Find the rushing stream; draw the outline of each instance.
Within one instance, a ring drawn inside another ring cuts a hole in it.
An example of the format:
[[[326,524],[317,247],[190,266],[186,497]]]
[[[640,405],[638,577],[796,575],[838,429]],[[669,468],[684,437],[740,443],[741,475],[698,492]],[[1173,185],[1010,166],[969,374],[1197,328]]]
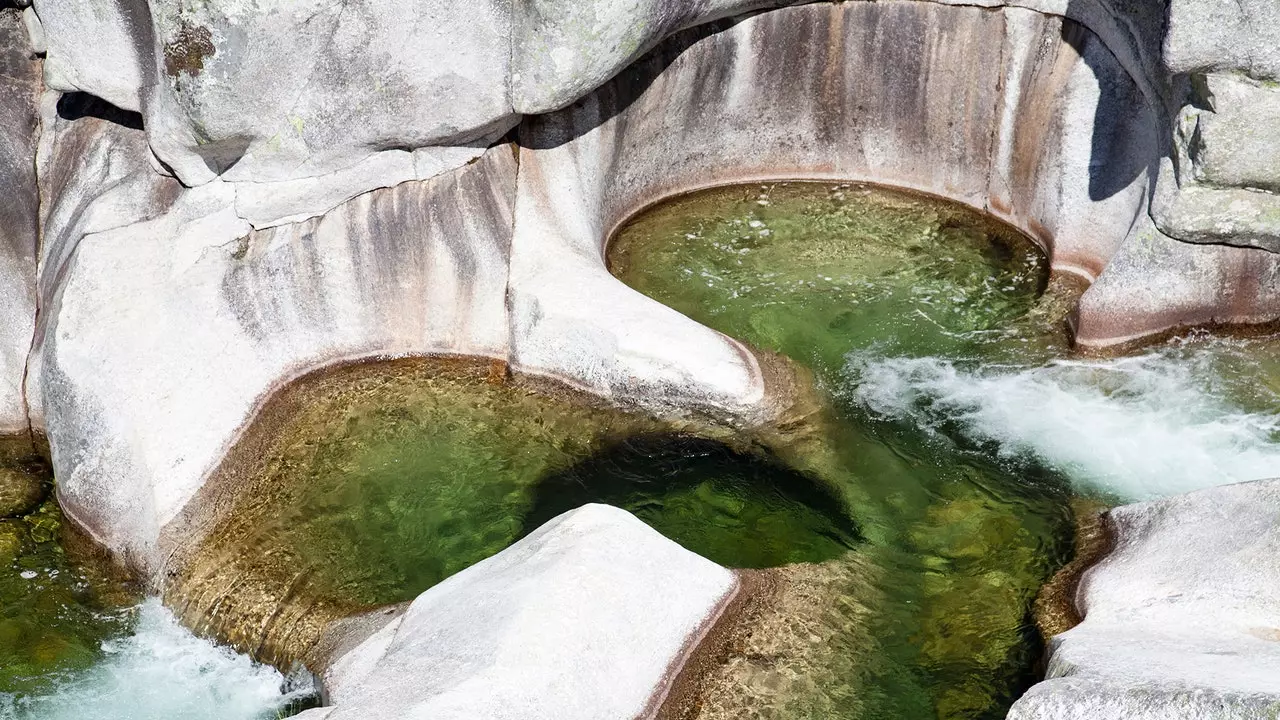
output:
[[[748,618],[756,630],[702,680],[702,701],[690,718],[998,718],[1034,677],[1043,650],[1029,611],[1038,588],[1070,557],[1074,500],[1083,496],[1114,503],[1280,474],[1280,339],[1230,340],[1196,335],[1133,357],[1091,361],[1070,356],[1063,321],[1072,290],[1049,282],[1044,256],[1021,235],[966,208],[914,195],[852,184],[777,183],[716,189],[676,199],[634,218],[609,245],[610,269],[630,286],[722,332],[806,367],[817,381],[815,408],[799,429],[745,438],[724,428],[662,422],[604,406],[572,391],[509,375],[501,365],[439,358],[348,366],[307,377],[275,397],[205,490],[207,535],[174,553],[166,600],[183,623],[285,667],[308,658],[328,620],[407,599],[509,545],[559,513],[593,501],[623,506],[671,539],[728,567],[759,569],[773,593]],[[0,718],[265,719],[286,715],[309,702],[309,684],[196,637],[154,599],[144,600],[67,534],[43,478],[42,493],[0,523],[0,604]]]
[[[308,705],[315,693],[308,677],[286,678],[276,670],[191,634],[155,599],[144,600],[123,575],[65,522],[48,491],[51,479],[41,461],[5,448],[0,466],[0,501],[10,518],[0,520],[0,561],[5,564],[0,580],[0,719],[22,720],[272,720]],[[24,494],[32,501],[20,506],[9,501]],[[39,494],[14,492],[21,487],[43,488]]]

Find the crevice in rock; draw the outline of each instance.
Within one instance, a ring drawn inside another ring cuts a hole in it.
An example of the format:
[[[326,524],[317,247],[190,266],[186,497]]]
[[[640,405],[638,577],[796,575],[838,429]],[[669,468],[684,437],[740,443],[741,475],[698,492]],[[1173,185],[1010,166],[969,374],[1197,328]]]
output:
[[[33,453],[41,454],[41,443],[37,443],[30,402],[28,398],[31,365],[37,344],[37,335],[40,324],[42,307],[39,284],[40,259],[42,255],[44,226],[44,194],[40,186],[39,141],[45,131],[43,114],[37,111],[35,131],[36,149],[31,158],[33,179],[35,183],[35,234],[33,252],[32,296],[34,308],[30,341],[24,358],[19,392],[23,415],[26,420],[27,434]],[[17,3],[0,0],[0,7],[17,7]],[[43,80],[39,85],[43,88]]]
[[[991,131],[988,140],[986,156],[988,166],[985,186],[986,190],[982,209],[989,214],[994,212],[991,202],[992,188],[997,176],[998,146],[1003,129],[1003,108],[1009,100],[1005,91],[1005,84],[1008,74],[1006,65],[1008,61],[1006,56],[1009,38],[1007,16],[1001,11],[1000,57],[998,63],[1001,72],[997,76],[997,85],[993,101]]]

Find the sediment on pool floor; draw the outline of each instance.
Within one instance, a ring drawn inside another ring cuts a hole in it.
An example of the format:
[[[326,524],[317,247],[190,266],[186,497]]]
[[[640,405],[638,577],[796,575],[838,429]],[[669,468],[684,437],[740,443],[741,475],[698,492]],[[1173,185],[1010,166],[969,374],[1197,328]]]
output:
[[[819,481],[791,469],[743,435],[702,423],[665,421],[606,407],[600,401],[541,382],[526,386],[521,377],[492,377],[486,363],[452,357],[359,364],[318,373],[291,386],[274,399],[209,487],[223,490],[204,499],[203,532],[177,548],[166,572],[165,598],[191,626],[279,664],[312,659],[311,650],[334,620],[386,604],[410,600],[444,578],[498,552],[555,515],[592,501],[624,507],[690,549],[727,565],[764,566],[835,556],[862,541],[845,505]]]

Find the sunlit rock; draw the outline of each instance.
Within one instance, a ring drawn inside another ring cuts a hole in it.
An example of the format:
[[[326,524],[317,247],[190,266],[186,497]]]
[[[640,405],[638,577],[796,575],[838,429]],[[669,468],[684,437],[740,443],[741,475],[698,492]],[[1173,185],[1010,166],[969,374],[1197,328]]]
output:
[[[1194,720],[1268,717],[1280,704],[1280,604],[1273,590],[1280,578],[1280,525],[1276,521],[1276,508],[1280,506],[1280,481],[1264,481],[1213,488],[1174,498],[1118,508],[1108,515],[1116,547],[1103,561],[1085,573],[1075,599],[1085,621],[1052,641],[1048,680],[1033,687],[1010,711],[1012,720],[1059,720],[1076,718],[1094,720]]]
[[[153,82],[154,75],[151,70],[152,38],[145,0],[87,0],[72,2],[57,0],[36,0],[32,6],[44,30],[47,56],[44,65],[44,80],[48,89],[65,92],[84,91],[124,109],[136,112],[141,109],[143,88]]]
[[[1098,279],[1082,296],[1076,320],[1076,343],[1097,348],[1125,346],[1155,335],[1198,326],[1265,324],[1280,316],[1280,255],[1262,249],[1185,243],[1162,234],[1147,218],[1141,218],[1138,226]]]
[[[682,662],[684,654],[736,590],[738,582],[731,572],[681,548],[624,511],[602,505],[588,505],[555,518],[517,544],[430,589],[375,634],[336,660],[323,678],[331,706],[302,713],[302,720],[414,717],[448,718],[509,717],[567,720],[630,720],[651,713]]]
[[[406,184],[364,196],[323,218],[257,233],[234,212],[235,187],[220,181],[162,198],[165,178],[138,168],[99,197],[65,194],[66,203],[85,205],[55,227],[67,229],[45,248],[47,268],[75,260],[59,273],[37,343],[41,416],[49,434],[66,509],[108,546],[147,566],[159,528],[178,512],[263,397],[280,384],[316,366],[353,358],[446,352],[504,357],[506,350],[504,296],[514,159],[510,148],[497,147],[476,163],[434,182]],[[133,140],[113,126],[104,129],[96,153]],[[147,217],[158,199],[170,204],[159,216]],[[62,139],[70,144],[80,130],[73,126]],[[92,174],[92,152],[79,158]],[[102,172],[112,173],[120,164],[107,163]]]
[[[1164,49],[1164,58],[1169,69],[1176,73],[1189,73],[1240,70],[1257,79],[1280,79],[1280,6],[1272,0],[1170,0],[1167,32]]]

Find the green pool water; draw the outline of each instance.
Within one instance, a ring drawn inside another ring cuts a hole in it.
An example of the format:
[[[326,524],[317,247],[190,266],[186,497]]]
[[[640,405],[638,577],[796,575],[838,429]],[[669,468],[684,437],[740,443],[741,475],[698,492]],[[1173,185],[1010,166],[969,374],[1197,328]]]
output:
[[[436,583],[501,550],[560,513],[593,501],[622,506],[686,548],[736,568],[801,568],[795,621],[777,618],[780,649],[760,672],[824,679],[783,687],[770,683],[728,687],[724,696],[748,700],[764,717],[997,717],[1030,680],[1041,650],[1028,614],[1035,592],[1070,553],[1069,492],[1059,476],[1033,463],[1009,464],[978,444],[923,430],[909,418],[887,419],[848,399],[850,352],[953,357],[980,364],[1052,356],[1065,343],[1042,255],[1023,238],[971,211],[923,198],[853,185],[778,184],[699,193],[652,210],[625,227],[610,247],[609,264],[624,282],[712,327],[810,367],[821,386],[821,407],[799,440],[760,441],[720,428],[673,424],[613,409],[564,388],[535,384],[480,361],[424,359],[362,364],[313,375],[276,397],[209,486],[232,488],[223,500],[202,503],[220,511],[199,544],[174,558],[167,598],[186,621],[261,657],[282,663],[305,658],[328,620],[380,605],[410,600]]]
[[[612,241],[608,256],[614,274],[632,287],[720,331],[760,348],[780,352],[811,368],[826,391],[827,408],[815,440],[792,450],[789,460],[818,474],[839,492],[870,543],[858,552],[856,582],[822,584],[831,597],[812,633],[830,636],[824,647],[862,647],[856,662],[818,648],[801,649],[758,672],[790,673],[790,667],[844,667],[822,684],[772,690],[734,679],[747,705],[704,710],[705,717],[730,716],[751,708],[765,718],[884,717],[996,718],[1031,680],[1042,649],[1028,613],[1036,591],[1069,554],[1069,486],[1060,475],[1036,462],[1009,463],[981,443],[870,412],[849,396],[861,381],[851,356],[947,358],[966,365],[1035,364],[1064,351],[1066,340],[1059,297],[1048,289],[1044,256],[1024,237],[966,208],[911,194],[852,184],[778,183],[717,189],[676,199],[633,219]],[[831,577],[841,577],[840,561],[827,561]]]
[[[280,423],[264,431],[269,441],[248,454],[248,464],[229,482],[237,489],[224,517],[184,562],[170,585],[169,600],[191,624],[277,663],[304,658],[326,621],[385,604],[410,600],[447,577],[496,553],[559,514],[595,501],[624,507],[694,551],[731,567],[761,567],[834,558],[862,542],[860,531],[838,496],[820,482],[760,450],[748,451],[721,431],[720,438],[613,409],[562,388],[538,388],[517,379],[492,378],[482,363],[427,358],[356,366],[308,378],[276,401]]]

